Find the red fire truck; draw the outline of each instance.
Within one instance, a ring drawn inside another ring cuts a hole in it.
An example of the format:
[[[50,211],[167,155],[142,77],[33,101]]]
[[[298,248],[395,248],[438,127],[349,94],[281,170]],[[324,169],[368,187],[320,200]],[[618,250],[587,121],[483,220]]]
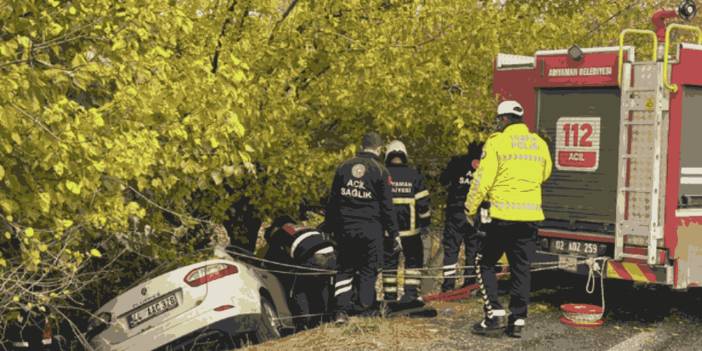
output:
[[[693,26],[665,23],[671,17],[692,18],[696,11],[694,2],[687,0],[676,10],[661,10],[653,16],[656,31],[627,29],[621,33],[618,47],[579,48],[575,46],[565,50],[538,51],[533,57],[501,54],[496,59],[494,75],[494,91],[499,98],[517,100],[525,106],[525,122],[545,138],[550,146],[554,164],[553,175],[543,187],[543,207],[547,218],[539,232],[541,250],[558,256],[563,268],[584,271],[588,268],[583,264],[573,265],[580,257],[609,256],[605,277],[668,285],[678,290],[702,285],[702,29]],[[648,39],[652,48],[646,57],[635,57],[636,47],[624,45],[635,36]],[[694,43],[673,44],[672,35],[683,33],[696,39]]]

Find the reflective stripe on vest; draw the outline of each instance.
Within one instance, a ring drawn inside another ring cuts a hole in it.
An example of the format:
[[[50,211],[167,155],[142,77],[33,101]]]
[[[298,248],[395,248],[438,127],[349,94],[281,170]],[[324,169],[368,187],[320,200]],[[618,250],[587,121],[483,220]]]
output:
[[[416,194],[415,193],[414,199],[417,200],[421,199],[425,197],[429,196],[429,194],[428,190],[424,190],[422,191],[421,191]]]
[[[393,198],[393,205],[405,205],[409,206],[410,220],[410,229],[403,231],[399,231],[399,236],[412,236],[418,234],[418,231],[416,227],[416,217],[415,210],[416,202],[415,198]]]
[[[318,232],[314,231],[311,231],[301,235],[295,239],[291,247],[290,252],[291,257],[294,258],[294,254],[296,249],[302,242],[303,241],[309,237],[316,235],[322,235]]]

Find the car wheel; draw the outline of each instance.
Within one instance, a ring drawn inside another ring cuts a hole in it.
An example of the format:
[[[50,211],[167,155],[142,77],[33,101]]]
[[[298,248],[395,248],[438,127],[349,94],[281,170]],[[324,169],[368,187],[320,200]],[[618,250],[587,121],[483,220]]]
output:
[[[259,325],[257,326],[256,335],[257,342],[261,343],[270,340],[278,338],[281,336],[276,319],[277,319],[277,313],[272,303],[265,298],[263,298],[261,302],[261,311]]]

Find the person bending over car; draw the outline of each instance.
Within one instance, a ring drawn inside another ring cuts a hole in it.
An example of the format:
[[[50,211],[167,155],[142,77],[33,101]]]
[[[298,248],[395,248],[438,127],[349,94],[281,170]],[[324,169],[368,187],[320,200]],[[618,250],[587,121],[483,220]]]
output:
[[[266,229],[264,236],[269,247],[264,257],[267,260],[308,268],[332,270],[336,269],[336,257],[333,244],[328,240],[316,229],[298,226],[290,216],[280,216],[275,219],[270,227]],[[293,320],[298,330],[315,327],[326,319],[329,307],[330,291],[333,275],[322,272],[318,275],[312,270],[302,268],[298,269],[270,264],[270,269],[283,272],[275,273],[285,288],[289,292],[291,312],[296,316]]]

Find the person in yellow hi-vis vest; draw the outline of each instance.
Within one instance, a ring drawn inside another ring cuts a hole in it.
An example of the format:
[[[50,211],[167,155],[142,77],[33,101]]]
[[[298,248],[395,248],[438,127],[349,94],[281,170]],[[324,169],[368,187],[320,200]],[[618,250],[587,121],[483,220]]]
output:
[[[523,121],[524,109],[517,101],[505,101],[499,104],[496,118],[500,132],[493,133],[486,141],[480,163],[466,198],[465,208],[469,222],[474,222],[479,209],[484,202],[489,203],[489,209],[480,211],[481,228],[485,233],[479,253],[478,279],[483,294],[485,315],[484,319],[473,326],[473,333],[483,335],[506,332],[509,336],[520,337],[527,315],[531,280],[530,265],[535,255],[536,247],[537,223],[545,219],[541,206],[542,198],[541,185],[549,178],[552,168],[550,151],[545,141],[535,133],[531,133]],[[510,267],[511,298],[509,306],[511,315],[506,319],[506,312],[498,300],[495,265],[504,252],[507,256]]]

